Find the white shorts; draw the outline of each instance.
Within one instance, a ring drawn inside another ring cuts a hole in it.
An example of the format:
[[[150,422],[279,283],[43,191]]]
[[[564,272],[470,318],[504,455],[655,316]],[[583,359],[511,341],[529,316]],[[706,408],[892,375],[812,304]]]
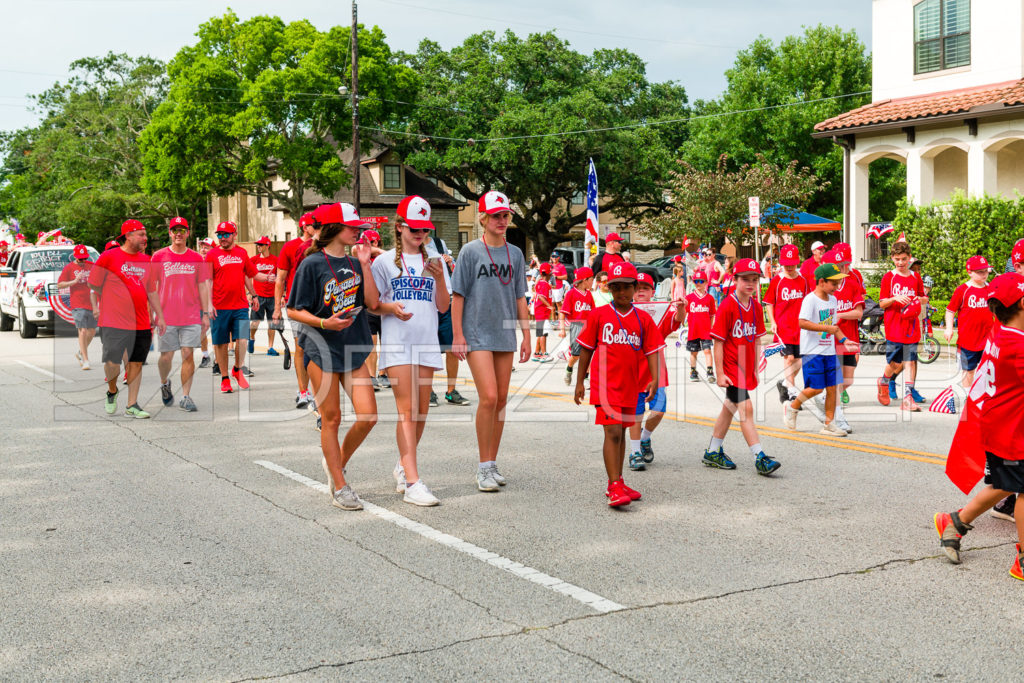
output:
[[[440,346],[436,341],[432,344],[428,343],[413,345],[388,345],[382,342],[380,352],[378,364],[379,368],[384,369],[390,367],[404,365],[418,365],[439,370],[445,367],[443,356],[440,350]]]

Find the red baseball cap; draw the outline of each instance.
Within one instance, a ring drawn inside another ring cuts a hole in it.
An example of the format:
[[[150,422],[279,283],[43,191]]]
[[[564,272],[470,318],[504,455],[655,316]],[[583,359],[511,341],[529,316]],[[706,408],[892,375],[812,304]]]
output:
[[[128,233],[140,230],[146,231],[144,225],[139,221],[135,219],[128,219],[122,223],[120,235],[122,237],[126,236]]]
[[[638,274],[636,268],[632,263],[625,261],[616,261],[608,270],[608,283],[621,282],[636,282],[638,279]]]
[[[6,240],[0,240],[0,246],[6,247],[10,245],[9,244]]]
[[[638,286],[642,284],[649,286],[653,289],[655,287],[653,278],[650,274],[646,273],[638,273],[637,278]]]
[[[225,221],[218,224],[216,228],[215,233],[227,233],[236,234],[238,230],[234,222],[229,221]]]
[[[683,262],[684,258],[682,254],[678,254],[674,256],[673,256],[671,260],[671,261],[675,263],[679,263]]]
[[[580,281],[588,278],[593,277],[593,270],[589,267],[585,266],[579,268],[575,270],[574,275],[574,281]]]
[[[539,267],[539,272],[542,274],[551,274],[552,268],[550,263],[544,262]]]
[[[781,247],[779,261],[780,265],[787,266],[800,265],[799,249],[797,245],[791,244],[786,244]]]
[[[1024,262],[1024,237],[1023,239],[1018,240],[1014,246],[1011,257],[1013,266]]]
[[[376,230],[370,229],[365,229],[360,238],[361,243],[365,243],[366,241],[381,242],[381,236]]]
[[[991,281],[988,297],[990,299],[996,299],[1005,306],[1009,307],[1018,302],[1024,295],[1024,277],[1016,273],[1005,273],[997,276]]]
[[[180,216],[178,216],[171,219],[169,223],[169,229],[177,227],[183,227],[187,229],[190,227],[186,219]]]
[[[73,250],[73,257],[76,259],[88,259],[89,255],[87,248],[83,245],[76,245]]]
[[[967,259],[965,267],[967,271],[987,271],[990,269],[990,265],[985,257],[980,255],[976,255]]]
[[[427,229],[434,230],[435,227],[430,220],[431,212],[431,207],[427,201],[418,195],[412,195],[403,199],[398,206],[397,213],[411,228],[418,229]]]
[[[321,225],[334,224],[342,224],[351,227],[362,227],[371,225],[370,223],[360,218],[353,205],[343,202],[323,205],[316,208],[313,213],[315,221]]]
[[[490,190],[479,198],[478,207],[479,212],[489,214],[493,214],[505,211],[511,211],[510,199],[503,193],[496,190]]]
[[[618,233],[614,232],[609,232],[605,238],[605,242],[611,242],[616,241],[621,242],[623,241],[621,237]]]
[[[915,296],[911,298],[911,301],[900,309],[900,314],[905,318],[912,319],[918,317],[923,309],[919,298]]]
[[[733,267],[733,273],[736,277],[746,274],[755,274],[760,275],[760,269],[757,263],[753,259],[747,258],[743,258],[736,261]]]
[[[846,253],[843,249],[836,245],[825,254],[822,259],[823,263],[833,264],[838,265],[850,263],[852,260],[852,255]]]
[[[120,246],[118,242],[115,240],[110,240],[105,244],[104,251],[114,248],[118,248]]]
[[[303,227],[307,225],[313,225],[314,221],[314,216],[313,212],[307,212],[302,215],[299,220],[299,227]]]
[[[262,236],[256,240],[255,244],[260,245],[271,245],[271,239],[267,236]]]

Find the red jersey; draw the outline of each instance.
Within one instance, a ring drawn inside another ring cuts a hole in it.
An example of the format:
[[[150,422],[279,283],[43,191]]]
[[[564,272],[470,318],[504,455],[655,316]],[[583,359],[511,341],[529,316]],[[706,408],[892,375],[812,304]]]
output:
[[[863,306],[865,291],[861,283],[856,277],[852,276],[840,280],[833,293],[837,300],[837,313],[843,313],[852,311],[858,306]],[[844,336],[852,342],[859,344],[859,321],[851,319],[840,319],[837,324],[842,334],[834,340],[837,355],[854,355],[860,351],[850,352],[844,345],[839,343],[839,339]]]
[[[659,357],[659,387],[669,387],[669,379],[665,354],[665,346],[664,342],[667,336],[679,328],[681,324],[675,320],[675,314],[670,305],[666,309],[657,325],[662,341],[662,348],[658,351]],[[646,362],[641,362],[640,392],[651,382],[650,370]],[[644,305],[641,303],[641,311]]]
[[[181,254],[176,254],[169,246],[155,252],[152,258],[154,276],[159,285],[161,305],[167,326],[197,325],[201,323],[201,301],[199,290],[201,283],[210,280],[209,267],[198,253],[190,249]]]
[[[151,327],[147,292],[156,290],[156,282],[150,272],[150,257],[143,253],[129,254],[121,248],[113,248],[102,253],[89,274],[89,286],[99,288],[99,326],[127,330],[147,330]]]
[[[957,287],[946,309],[952,312],[958,317],[958,335],[957,344],[958,348],[970,351],[977,351],[982,350],[994,323],[994,317],[988,307],[987,298],[990,289],[988,285],[979,288],[964,283]]]
[[[814,276],[814,272],[821,263],[816,261],[813,256],[806,259],[800,267],[800,273],[808,284],[809,287],[813,283],[816,287],[816,279]]]
[[[9,259],[10,253],[9,251],[0,251],[0,267],[6,267]]]
[[[799,314],[803,298],[810,290],[807,280],[801,274],[791,279],[780,273],[769,283],[763,303],[772,305],[776,328],[775,333],[779,340],[786,344],[799,345],[800,341]]]
[[[913,344],[920,341],[921,329],[920,322],[916,319],[906,319],[900,312],[902,306],[898,303],[894,303],[885,309],[884,316],[885,337],[887,341],[905,344]],[[923,283],[920,276],[912,272],[908,275],[900,275],[895,270],[885,273],[882,279],[879,296],[881,300],[898,296],[919,297],[924,296]]]
[[[720,284],[723,297],[728,296],[731,294],[735,293],[736,285],[735,277],[730,271],[721,276]]]
[[[297,237],[287,242],[283,245],[278,257],[277,268],[288,272],[284,296],[287,301],[288,297],[297,266],[298,249],[305,241],[304,237]]]
[[[984,350],[969,396],[976,404],[981,416],[980,432],[984,450],[1006,460],[1024,460],[1024,331],[996,324]]]
[[[540,297],[546,297],[549,303],[551,300],[551,283],[545,280],[538,280],[535,285],[533,301],[534,315],[535,320],[549,320],[552,309],[551,306],[541,301]]]
[[[585,322],[595,305],[592,292],[589,290],[582,292],[576,287],[572,287],[565,295],[562,305],[562,311],[566,320],[574,322]]]
[[[258,273],[267,275],[276,274],[278,263],[278,257],[271,255],[265,257],[258,255],[251,259]],[[273,298],[275,290],[275,282],[254,281],[253,286],[257,296]]]
[[[81,264],[76,260],[66,265],[62,270],[57,280],[59,282],[65,282],[77,279],[81,273],[83,275],[81,280],[70,286],[70,309],[91,309],[90,288],[88,284],[88,275],[94,263],[88,260]]]
[[[717,313],[711,333],[713,339],[723,342],[724,347],[723,370],[726,376],[740,389],[754,390],[758,385],[758,341],[765,331],[763,311],[761,304],[752,297],[747,306],[743,307],[734,295],[723,300]]]
[[[695,291],[686,295],[684,299],[688,329],[687,340],[711,340],[712,320],[716,313],[716,306],[714,298],[708,292],[702,296]]]
[[[255,276],[257,271],[246,251],[241,247],[236,246],[227,252],[218,247],[212,248],[205,259],[210,264],[213,282],[212,295],[212,306],[218,310],[248,309],[248,301],[246,297],[245,278]]]
[[[663,337],[650,315],[633,307],[623,316],[615,310],[613,303],[593,309],[577,340],[581,346],[594,351],[589,372],[591,387],[590,404],[603,406],[606,410],[628,408],[631,413],[635,408],[639,394],[644,388],[640,383],[641,367],[647,363],[647,357],[665,347]]]

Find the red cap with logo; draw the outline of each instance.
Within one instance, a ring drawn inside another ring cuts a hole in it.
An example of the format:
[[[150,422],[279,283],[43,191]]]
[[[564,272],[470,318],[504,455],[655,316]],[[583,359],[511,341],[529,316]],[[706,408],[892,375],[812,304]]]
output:
[[[267,246],[271,245],[271,240],[269,236],[262,236],[256,240],[255,244],[260,245],[267,245]]]
[[[218,224],[216,228],[215,233],[224,233],[237,234],[237,227],[233,222],[229,221],[225,221]]]
[[[1012,251],[1011,257],[1013,266],[1016,266],[1017,264],[1024,263],[1024,237],[1016,242]]]
[[[342,224],[351,227],[360,227],[369,226],[370,223],[360,218],[355,208],[352,204],[342,202],[322,205],[316,208],[313,213],[316,222],[322,225],[333,224]]]
[[[427,201],[418,195],[412,195],[403,199],[398,206],[397,213],[411,228],[418,229],[427,229],[434,230],[435,227],[430,220],[431,212],[431,207]]]
[[[299,220],[299,226],[302,227],[309,225],[313,225],[314,221],[314,216],[313,212],[307,212],[302,215]]]
[[[679,263],[683,262],[684,258],[682,254],[678,254],[674,256],[673,256],[671,260],[671,261],[675,263]]]
[[[480,197],[478,204],[478,210],[482,213],[493,214],[505,211],[511,211],[509,198],[503,193],[495,190],[490,190]]]
[[[988,298],[991,299],[995,298],[1006,307],[1012,306],[1020,300],[1024,295],[1024,277],[1017,273],[1006,273],[996,276],[989,284],[989,291]]]
[[[551,264],[546,262],[539,265],[539,270],[540,274],[551,274],[552,270]]]
[[[921,300],[915,296],[911,298],[909,303],[905,305],[899,310],[903,318],[908,319],[917,318],[920,314],[922,310]]]
[[[760,275],[760,269],[758,266],[757,262],[749,258],[743,258],[736,261],[733,267],[733,273],[736,277],[747,274],[755,274]]]
[[[574,275],[574,281],[577,282],[588,278],[593,277],[593,270],[589,267],[585,266],[579,268],[575,270]]]
[[[967,271],[987,271],[990,269],[990,265],[985,257],[980,255],[976,255],[967,259],[965,267]]]
[[[215,246],[215,242],[213,238],[207,237],[199,241],[199,245],[200,244],[211,247]]]
[[[0,240],[0,247],[8,247],[9,245],[9,243],[5,240]]]
[[[169,223],[169,229],[172,229],[176,227],[182,227],[188,230],[189,225],[186,219],[180,216],[178,216],[171,219]]]
[[[647,273],[642,272],[637,274],[637,279],[638,285],[646,285],[653,289],[655,287],[653,277]]]
[[[779,261],[780,265],[787,266],[800,265],[799,249],[797,245],[791,244],[786,244],[781,247]]]
[[[145,231],[145,228],[141,222],[135,219],[128,219],[123,222],[121,228],[120,236],[123,237],[129,233],[140,230]]]
[[[381,242],[381,236],[376,230],[368,229],[364,230],[360,238],[360,243],[374,242],[379,243]]]
[[[80,260],[83,259],[87,259],[89,255],[87,248],[83,245],[76,245],[73,250],[73,257]]]
[[[105,244],[104,251],[109,250],[113,248],[119,248],[119,244],[116,240],[112,240],[110,241],[109,241]]]
[[[608,270],[608,283],[621,282],[636,282],[638,278],[637,270],[633,264],[627,261],[616,261]]]
[[[605,242],[623,242],[622,237],[618,233],[614,232],[609,232],[605,238]]]

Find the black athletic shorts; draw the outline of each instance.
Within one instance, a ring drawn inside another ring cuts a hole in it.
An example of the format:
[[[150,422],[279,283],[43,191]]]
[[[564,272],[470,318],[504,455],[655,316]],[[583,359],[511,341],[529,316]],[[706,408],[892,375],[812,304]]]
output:
[[[735,386],[730,386],[726,388],[726,398],[734,404],[738,405],[744,401],[751,399],[750,392],[746,389],[742,389]]]
[[[711,350],[713,347],[713,342],[709,339],[688,339],[685,346],[687,352],[695,353],[704,350]]]
[[[370,331],[372,336],[379,336],[381,332],[381,316],[370,313],[367,313]]]
[[[852,367],[856,368],[858,363],[858,355],[854,354],[845,354],[840,356],[842,360],[841,365],[844,367]]]
[[[126,350],[128,354],[128,362],[141,363],[146,360],[152,341],[152,331],[148,329],[144,330],[127,330],[107,327],[101,328],[102,362],[118,364],[122,363]]]
[[[797,359],[802,358],[799,344],[784,344],[784,348],[781,350],[780,354],[785,357],[791,356]]]
[[[1024,494],[1024,460],[1006,460],[995,455],[990,452],[986,452],[986,461],[984,482],[997,489],[1013,493]]]

